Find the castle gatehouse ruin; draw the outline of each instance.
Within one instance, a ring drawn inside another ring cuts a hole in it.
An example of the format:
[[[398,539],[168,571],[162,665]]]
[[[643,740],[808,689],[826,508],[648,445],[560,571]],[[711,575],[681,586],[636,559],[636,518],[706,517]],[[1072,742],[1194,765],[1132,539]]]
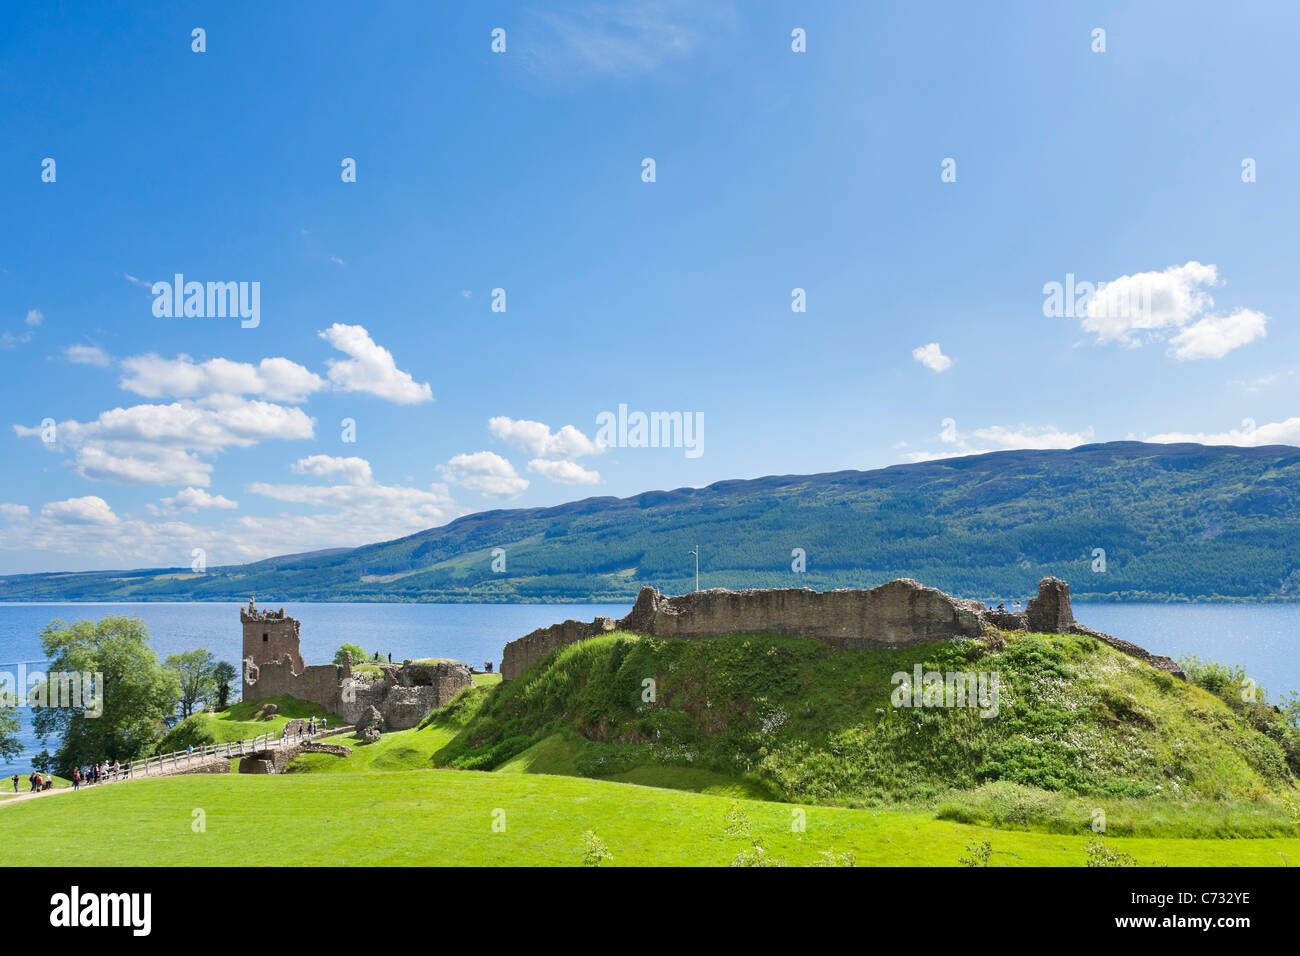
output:
[[[315,703],[352,725],[362,721],[378,730],[400,730],[415,727],[430,711],[447,705],[462,689],[473,685],[469,667],[448,660],[368,664],[365,673],[356,673],[349,655],[342,664],[305,665],[300,650],[300,621],[286,615],[282,607],[277,611],[259,611],[251,598],[247,608],[240,608],[243,631],[243,667],[242,700],[253,701],[284,695]]]
[[[1086,634],[1181,678],[1185,675],[1174,661],[1075,622],[1071,607],[1067,582],[1051,577],[1040,580],[1038,597],[1031,599],[1022,613],[991,610],[983,602],[956,598],[911,579],[898,579],[871,589],[842,589],[820,592],[805,588],[750,590],[713,589],[669,597],[650,587],[642,588],[630,613],[620,620],[600,616],[590,623],[571,620],[532,632],[505,645],[500,668],[503,682],[512,680],[555,649],[605,633],[623,631],[650,636],[690,639],[738,634],[774,633],[816,639],[838,649],[872,649],[911,646],[954,638],[977,638],[989,627],[1002,630]]]

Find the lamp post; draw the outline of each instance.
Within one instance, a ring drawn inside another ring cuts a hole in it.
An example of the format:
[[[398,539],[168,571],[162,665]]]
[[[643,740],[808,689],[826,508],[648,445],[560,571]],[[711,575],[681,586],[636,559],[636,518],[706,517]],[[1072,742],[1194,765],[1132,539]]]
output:
[[[695,547],[690,553],[695,556],[695,591],[698,592],[699,588],[699,557],[698,553],[699,549],[698,544]]]

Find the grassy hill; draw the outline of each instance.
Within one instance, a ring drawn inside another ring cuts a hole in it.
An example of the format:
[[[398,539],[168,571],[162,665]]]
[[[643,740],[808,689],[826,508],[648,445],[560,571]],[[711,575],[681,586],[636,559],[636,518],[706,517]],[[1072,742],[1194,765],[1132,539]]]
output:
[[[567,774],[755,796],[792,802],[847,806],[913,805],[936,808],[955,818],[1074,831],[1100,805],[1111,819],[1111,832],[1191,831],[1209,834],[1289,832],[1290,818],[1281,795],[1293,796],[1300,767],[1300,732],[1269,704],[1241,702],[1234,684],[1220,696],[1161,672],[1084,635],[1005,635],[986,641],[952,641],[899,650],[833,651],[816,641],[771,634],[686,641],[613,634],[562,648],[492,694],[455,702],[473,715],[432,761],[444,767]],[[998,674],[998,714],[988,719],[967,708],[894,708],[895,672],[911,674],[918,663],[924,671]],[[645,701],[645,679],[655,680],[656,700]]]
[[[153,751],[158,754],[176,752],[191,746],[198,748],[210,744],[250,739],[269,733],[279,736],[290,719],[323,718],[335,725],[343,723],[338,717],[331,715],[319,705],[284,695],[251,702],[240,702],[219,713],[199,712],[181,721],[160,740]],[[262,710],[266,704],[276,704],[277,710],[272,716],[264,716]]]
[[[879,469],[719,482],[704,488],[649,492],[629,498],[593,498],[553,507],[482,512],[402,539],[349,550],[286,556],[243,566],[214,568],[199,576],[184,569],[21,575],[0,578],[0,600],[242,600],[250,593],[275,595],[275,600],[516,601],[630,600],[644,583],[674,594],[693,587],[693,568],[685,553],[699,543],[704,586],[747,587],[868,587],[905,575],[958,595],[977,597],[1031,595],[1040,577],[1051,574],[1071,581],[1076,600],[1289,599],[1300,597],[1300,449],[1288,446],[1240,447],[1115,442],[1061,450],[1010,451]],[[507,549],[507,572],[491,572],[491,550]],[[805,549],[807,573],[791,572],[793,548]],[[1097,547],[1106,551],[1106,573],[1091,570]]]

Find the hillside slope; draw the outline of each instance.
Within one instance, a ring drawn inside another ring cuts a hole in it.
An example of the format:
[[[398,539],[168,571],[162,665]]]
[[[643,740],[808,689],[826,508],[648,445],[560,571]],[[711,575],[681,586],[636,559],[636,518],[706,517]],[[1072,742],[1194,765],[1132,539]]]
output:
[[[1292,793],[1300,766],[1300,734],[1267,705],[1224,700],[1084,635],[1009,634],[977,640],[949,641],[896,650],[836,651],[814,640],[772,635],[747,635],[689,640],[659,639],[617,633],[561,648],[492,693],[460,733],[434,756],[436,764],[463,769],[502,769],[521,762],[538,771],[623,779],[640,768],[676,768],[721,775],[781,800],[853,806],[928,799],[996,784],[1103,801],[1156,798],[1172,801],[1261,801],[1266,793]],[[895,706],[896,674],[914,675],[917,665],[925,672],[998,675],[994,707]]]
[[[676,594],[695,586],[689,550],[698,544],[703,587],[870,587],[898,577],[913,577],[954,594],[978,598],[1030,595],[1040,577],[1054,575],[1074,582],[1076,600],[1300,599],[1300,449],[1288,446],[1245,448],[1117,442],[1060,450],[1010,451],[879,469],[719,482],[704,488],[649,492],[629,498],[591,498],[554,507],[482,512],[402,539],[339,552],[321,552],[190,574],[187,569],[23,575],[0,578],[0,600],[241,600],[254,592],[271,600],[532,601],[631,600],[643,584]],[[491,550],[507,550],[507,572],[491,572]],[[790,570],[795,547],[806,552],[807,573]],[[1093,571],[1095,549],[1105,550],[1105,573]]]

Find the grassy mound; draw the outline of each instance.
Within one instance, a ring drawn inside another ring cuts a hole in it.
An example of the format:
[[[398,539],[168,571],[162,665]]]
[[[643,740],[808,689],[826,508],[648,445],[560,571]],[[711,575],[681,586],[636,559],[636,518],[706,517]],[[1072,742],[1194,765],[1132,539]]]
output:
[[[833,651],[817,641],[768,634],[683,641],[618,633],[564,647],[492,693],[435,759],[439,765],[467,769],[537,770],[593,777],[668,781],[687,770],[785,801],[853,806],[907,801],[935,806],[958,792],[983,794],[964,811],[982,822],[1009,822],[996,814],[994,782],[1044,796],[1020,814],[1047,830],[1063,819],[1074,832],[1097,806],[1119,805],[1119,823],[1129,819],[1122,801],[1156,801],[1184,807],[1171,813],[1202,817],[1196,806],[1227,800],[1256,807],[1249,833],[1288,832],[1289,818],[1280,795],[1292,792],[1300,765],[1300,733],[1265,706],[1234,707],[1204,689],[1171,677],[1084,635],[1003,635],[996,642],[952,641],[896,650]],[[894,707],[895,672],[910,674],[918,663],[925,672],[984,672],[998,675],[998,715],[984,719],[975,709]]]
[[[321,706],[286,695],[250,702],[240,702],[221,712],[202,712],[193,714],[173,727],[157,744],[154,753],[161,754],[183,750],[189,746],[199,747],[210,744],[249,739],[268,733],[279,734],[291,719],[327,719],[331,725],[342,725],[342,719],[329,713]],[[259,717],[261,709],[268,703],[275,704],[278,709],[276,714],[268,718]]]

